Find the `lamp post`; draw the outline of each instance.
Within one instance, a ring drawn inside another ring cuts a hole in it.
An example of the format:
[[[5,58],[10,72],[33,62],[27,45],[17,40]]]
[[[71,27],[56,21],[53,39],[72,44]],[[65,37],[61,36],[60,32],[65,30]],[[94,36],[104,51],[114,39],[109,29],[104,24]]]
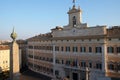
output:
[[[86,67],[86,80],[89,80],[89,73],[90,71],[88,67]]]

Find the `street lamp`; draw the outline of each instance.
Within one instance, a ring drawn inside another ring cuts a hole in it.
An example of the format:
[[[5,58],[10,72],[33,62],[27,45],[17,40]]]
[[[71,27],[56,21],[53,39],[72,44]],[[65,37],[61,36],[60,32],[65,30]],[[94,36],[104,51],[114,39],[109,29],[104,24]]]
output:
[[[89,75],[90,71],[88,67],[86,67],[86,80],[89,80]]]

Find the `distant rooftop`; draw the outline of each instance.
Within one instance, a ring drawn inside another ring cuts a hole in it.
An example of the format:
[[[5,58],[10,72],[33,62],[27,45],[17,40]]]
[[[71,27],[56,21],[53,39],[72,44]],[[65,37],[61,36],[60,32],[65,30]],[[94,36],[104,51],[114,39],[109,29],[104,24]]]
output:
[[[120,37],[120,26],[114,26],[112,27],[107,29],[107,36],[110,37]]]
[[[9,46],[5,45],[0,45],[0,50],[6,50],[10,49]]]

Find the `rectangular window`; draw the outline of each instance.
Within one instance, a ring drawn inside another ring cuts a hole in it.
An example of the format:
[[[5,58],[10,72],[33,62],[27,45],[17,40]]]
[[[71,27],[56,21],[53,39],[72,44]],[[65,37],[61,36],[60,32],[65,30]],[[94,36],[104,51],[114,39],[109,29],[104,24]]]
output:
[[[110,70],[114,70],[114,65],[112,64],[108,64],[108,69]]]
[[[33,55],[29,55],[28,54],[29,58],[33,58]]]
[[[69,66],[71,62],[70,60],[66,60],[66,63],[65,64]]]
[[[91,54],[92,50],[92,47],[89,47],[89,51]]]
[[[89,62],[89,67],[92,68],[92,62]]]
[[[70,52],[70,47],[68,45],[66,48],[66,52]]]
[[[59,51],[59,47],[57,45],[55,48],[55,51]]]
[[[56,58],[56,63],[60,64],[58,63],[60,63],[58,58],[57,60]]]
[[[53,58],[52,59],[51,57],[50,62],[53,62]]]
[[[117,47],[117,53],[120,53],[120,47]]]
[[[78,48],[77,47],[73,47],[73,52],[78,52]]]
[[[55,72],[55,75],[59,76],[57,75],[59,75],[59,71],[57,69]]]
[[[86,62],[81,62],[81,67],[86,67]]]
[[[111,41],[111,38],[107,39],[110,41]]]
[[[29,49],[33,49],[33,46],[28,46]]]
[[[112,47],[107,47],[107,52],[110,53],[114,53],[114,48]]]
[[[49,50],[49,46],[46,46],[46,50]]]
[[[96,63],[96,69],[102,69],[102,64],[100,63]]]
[[[86,52],[86,47],[80,47],[80,51],[82,52]]]
[[[50,46],[50,50],[53,50],[53,46]],[[42,50],[42,47],[41,48]]]
[[[61,51],[64,51],[64,49],[65,48],[61,47]]]
[[[97,47],[95,48],[96,52],[97,53],[102,53],[102,48],[101,47]]]
[[[64,64],[64,60],[62,60],[62,64]]]

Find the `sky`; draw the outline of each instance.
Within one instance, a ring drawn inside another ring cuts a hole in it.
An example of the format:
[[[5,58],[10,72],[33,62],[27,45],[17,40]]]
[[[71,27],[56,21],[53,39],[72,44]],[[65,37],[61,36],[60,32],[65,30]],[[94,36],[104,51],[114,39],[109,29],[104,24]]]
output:
[[[12,31],[13,27],[14,27],[17,34],[18,34],[18,38],[16,39],[26,39],[32,37],[36,35],[42,34],[50,32],[51,29],[56,27],[57,26],[63,26],[68,24],[68,15],[67,13],[70,7],[71,8],[73,5],[72,0],[0,0],[0,40],[10,40],[10,35]],[[76,0],[76,7],[80,6],[80,7],[82,10],[82,21],[83,23],[87,23],[89,27],[93,26],[100,25],[114,26],[120,25],[120,0]]]

